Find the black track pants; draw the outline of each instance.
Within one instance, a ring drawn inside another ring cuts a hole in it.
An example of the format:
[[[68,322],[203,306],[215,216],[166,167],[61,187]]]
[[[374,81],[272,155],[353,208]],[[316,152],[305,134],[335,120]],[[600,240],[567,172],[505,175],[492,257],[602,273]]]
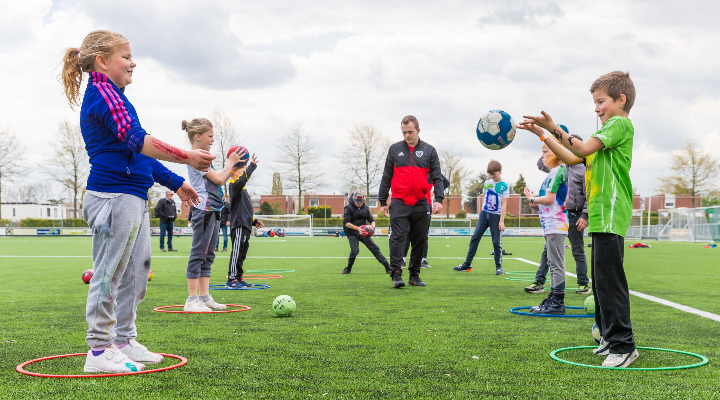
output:
[[[387,259],[385,258],[380,249],[374,242],[371,237],[367,237],[352,235],[347,236],[350,245],[351,251],[350,255],[349,255],[347,268],[351,269],[359,252],[359,243],[361,242],[370,250],[377,260],[379,262],[383,265],[387,265],[388,263]]]
[[[408,265],[410,275],[419,275],[421,267],[421,262],[427,241],[428,230],[431,214],[431,210],[430,205],[425,202],[411,206],[406,205],[393,199],[389,207],[390,217],[390,228],[391,230],[389,238],[390,252],[391,259],[390,264],[394,275],[402,273],[401,266],[407,240],[409,239],[412,246],[410,261]]]
[[[228,279],[232,280],[236,279],[241,280],[243,276],[243,264],[246,258],[249,247],[249,241],[251,233],[251,230],[245,227],[238,227],[231,230],[232,251],[229,264]]]

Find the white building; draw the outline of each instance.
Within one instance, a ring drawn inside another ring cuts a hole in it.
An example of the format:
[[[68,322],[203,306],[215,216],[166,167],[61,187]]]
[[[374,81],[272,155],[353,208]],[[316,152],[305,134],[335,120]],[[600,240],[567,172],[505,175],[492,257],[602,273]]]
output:
[[[22,202],[24,203],[2,203],[0,206],[0,218],[9,220],[15,222],[21,222],[19,221],[26,218],[45,219],[55,219],[59,220],[68,218],[67,212],[67,208],[61,205],[30,203]]]

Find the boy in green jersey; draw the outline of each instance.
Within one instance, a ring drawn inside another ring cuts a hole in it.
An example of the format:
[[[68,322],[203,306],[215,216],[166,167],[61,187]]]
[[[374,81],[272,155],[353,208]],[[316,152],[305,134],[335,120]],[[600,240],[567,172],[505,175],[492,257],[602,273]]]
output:
[[[527,116],[518,127],[533,132],[566,164],[571,165],[584,162],[587,168],[586,177],[586,190],[589,216],[588,229],[593,238],[592,255],[592,287],[596,310],[596,321],[602,336],[600,345],[593,354],[608,356],[602,364],[607,367],[627,367],[638,357],[630,319],[629,292],[623,266],[624,240],[632,217],[632,186],[629,173],[631,166],[634,129],[628,115],[636,96],[634,85],[628,74],[619,70],[602,76],[595,81],[590,89],[595,105],[595,110],[602,124],[602,128],[585,142],[571,137],[555,124],[549,114],[543,111],[541,116]],[[549,140],[542,128],[546,129],[560,142]]]

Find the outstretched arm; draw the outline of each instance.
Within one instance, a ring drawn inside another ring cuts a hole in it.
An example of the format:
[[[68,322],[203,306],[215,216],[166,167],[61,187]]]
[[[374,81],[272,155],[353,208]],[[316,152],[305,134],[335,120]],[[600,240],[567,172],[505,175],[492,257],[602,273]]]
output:
[[[155,159],[189,165],[199,171],[208,171],[215,156],[204,150],[185,150],[177,148],[149,135],[145,135],[143,139],[143,144],[140,153]]]
[[[574,165],[582,162],[583,160],[555,140],[546,140],[548,137],[543,130],[543,129],[533,123],[527,120],[516,126],[517,128],[527,130],[533,133],[541,139],[566,165]],[[572,138],[574,142],[578,139]]]
[[[605,147],[600,139],[592,137],[586,141],[580,140],[571,136],[556,125],[549,114],[541,110],[541,116],[524,116],[525,120],[519,125],[524,125],[529,124],[536,125],[549,131],[553,136],[559,140],[563,147],[569,150],[578,158],[584,158]],[[551,149],[555,152],[553,148],[546,142]],[[561,156],[556,152],[559,158]],[[576,163],[571,163],[571,165]]]

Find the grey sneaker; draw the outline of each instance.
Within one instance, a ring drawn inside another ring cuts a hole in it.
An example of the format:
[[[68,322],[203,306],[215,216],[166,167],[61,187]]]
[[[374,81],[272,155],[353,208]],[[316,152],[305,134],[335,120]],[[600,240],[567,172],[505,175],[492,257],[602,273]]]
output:
[[[543,284],[542,284],[537,281],[536,281],[529,285],[530,286],[524,288],[524,291],[528,293],[534,294],[543,293],[544,289]]]
[[[604,340],[604,338],[601,338],[599,347],[593,350],[593,354],[602,356],[609,355],[609,347],[610,347],[609,343]]]
[[[590,286],[588,285],[580,285],[576,291],[576,293],[581,294],[588,294],[590,291]]]
[[[636,348],[632,353],[624,354],[609,354],[607,358],[603,361],[602,366],[605,367],[626,368],[627,367],[638,358],[639,354]]]
[[[431,268],[431,267],[427,262],[427,261],[421,263],[421,268],[426,268],[424,269]]]

